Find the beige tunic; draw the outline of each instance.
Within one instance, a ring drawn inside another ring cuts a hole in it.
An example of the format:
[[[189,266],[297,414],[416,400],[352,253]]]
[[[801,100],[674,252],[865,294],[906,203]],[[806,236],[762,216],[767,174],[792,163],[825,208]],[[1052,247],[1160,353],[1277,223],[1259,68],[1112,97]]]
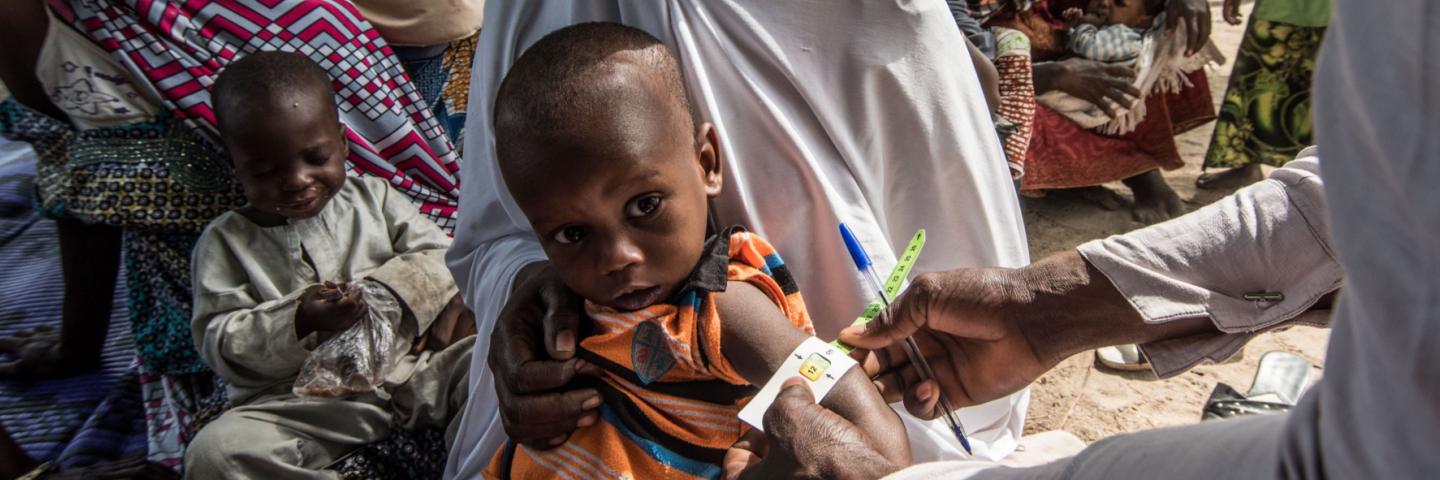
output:
[[[483,20],[484,0],[355,0],[354,5],[390,44],[406,46],[427,46],[444,44],[470,36],[480,29]]]
[[[422,216],[410,201],[377,178],[350,178],[316,217],[275,227],[260,227],[239,213],[231,211],[214,220],[198,240],[193,256],[194,314],[191,331],[203,359],[230,384],[231,400],[239,404],[259,395],[289,392],[300,367],[314,347],[321,343],[320,333],[297,339],[293,323],[300,294],[308,287],[323,281],[349,282],[369,279],[386,285],[418,322],[397,327],[396,364],[386,383],[401,383],[413,370],[413,358],[404,355],[417,332],[423,332],[458,291],[442,258],[451,241],[437,226]]]

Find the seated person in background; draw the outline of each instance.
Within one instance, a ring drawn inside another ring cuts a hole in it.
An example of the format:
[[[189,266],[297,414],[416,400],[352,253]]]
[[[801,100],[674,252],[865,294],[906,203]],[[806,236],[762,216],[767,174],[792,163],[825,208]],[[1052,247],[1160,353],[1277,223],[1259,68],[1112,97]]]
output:
[[[599,420],[553,441],[545,451],[509,442],[491,461],[487,478],[549,478],[566,475],[615,478],[718,477],[725,452],[747,429],[736,416],[755,386],[766,382],[794,348],[814,333],[796,284],[771,246],[758,236],[738,229],[708,230],[709,200],[720,193],[722,181],[719,133],[712,124],[695,122],[676,58],[659,40],[637,29],[610,23],[586,23],[554,31],[530,47],[515,63],[499,88],[494,115],[497,156],[503,179],[533,227],[548,258],[566,285],[587,300],[577,356],[599,369],[598,375],[575,378],[602,393]],[[823,403],[863,427],[869,438],[863,439],[892,461],[908,463],[911,454],[901,422],[858,368],[845,374]]]
[[[352,448],[388,437],[391,426],[446,428],[464,403],[473,336],[437,351],[416,351],[431,338],[417,336],[448,322],[469,321],[443,258],[450,239],[405,197],[378,178],[346,178],[347,143],[338,119],[329,75],[303,55],[261,51],[229,65],[212,88],[219,130],[249,205],[217,217],[200,236],[193,255],[194,309],[192,333],[203,359],[228,383],[232,408],[200,431],[185,456],[187,473],[194,478],[335,478],[335,472],[320,471]],[[395,330],[388,372],[377,390],[331,399],[301,398],[291,392],[297,375],[311,351],[326,339],[353,326],[367,314],[366,299],[353,293],[339,298],[321,294],[322,285],[331,283],[354,285],[365,281],[385,287],[374,289],[394,298],[403,312]]]
[[[1164,0],[1090,0],[1085,10],[1070,8],[1063,12],[1068,29],[1067,49],[1080,57],[1107,63],[1129,62],[1135,60],[1141,52],[1144,32],[1152,26],[1155,17],[1164,7]]]

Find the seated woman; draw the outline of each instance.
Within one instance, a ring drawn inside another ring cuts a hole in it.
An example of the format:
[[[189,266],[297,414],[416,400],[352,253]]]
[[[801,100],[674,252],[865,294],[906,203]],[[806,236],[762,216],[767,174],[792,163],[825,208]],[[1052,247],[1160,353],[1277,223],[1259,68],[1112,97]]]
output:
[[[1133,217],[1139,222],[1156,223],[1185,212],[1183,201],[1165,182],[1158,169],[1176,169],[1184,165],[1173,136],[1198,126],[1216,117],[1203,70],[1188,76],[1191,85],[1177,94],[1153,95],[1146,98],[1147,118],[1132,132],[1119,136],[1106,136],[1083,128],[1062,115],[1041,105],[1035,105],[1021,186],[1023,192],[1035,195],[1051,189],[1086,188],[1079,193],[1109,205],[1118,205],[1113,194],[1098,185],[1120,179],[1134,191]],[[983,25],[998,30],[1016,30],[1028,37],[1033,68],[1033,88],[1036,95],[1056,89],[1097,105],[1123,102],[1127,96],[1136,97],[1139,92],[1130,85],[1135,75],[1131,69],[1078,58],[1067,58],[1064,10],[1086,6],[1086,0],[970,0],[972,13]],[[1209,33],[1208,5],[1202,0],[1167,0],[1165,12],[1170,25],[1185,21],[1192,51],[1203,44]],[[1001,86],[1022,83],[1006,79],[1007,72],[1002,70]],[[1019,68],[1007,74],[1024,74]]]
[[[12,2],[0,18],[26,20],[16,28],[2,30],[5,45],[33,45],[37,56],[0,55],[0,71],[20,101],[0,105],[0,133],[32,143],[39,154],[39,204],[62,218],[60,240],[67,279],[61,334],[35,340],[51,342],[46,355],[14,365],[18,375],[68,374],[95,366],[93,358],[74,359],[72,353],[97,353],[109,296],[120,262],[124,260],[129,311],[138,355],[150,459],[178,468],[185,447],[203,414],[223,409],[226,400],[209,368],[200,360],[190,335],[190,253],[203,225],[244,200],[225,163],[218,143],[208,87],[222,67],[253,51],[311,49],[308,54],[339,80],[334,84],[349,147],[348,173],[384,178],[448,232],[456,212],[458,159],[449,141],[383,41],[349,2],[289,2],[274,8],[248,1],[201,5],[178,2]],[[102,87],[101,79],[131,88],[87,95]],[[241,27],[226,18],[243,14],[250,22]],[[124,99],[123,109],[98,110]],[[153,24],[163,10],[167,28]],[[82,227],[78,235],[67,232],[67,225]]]

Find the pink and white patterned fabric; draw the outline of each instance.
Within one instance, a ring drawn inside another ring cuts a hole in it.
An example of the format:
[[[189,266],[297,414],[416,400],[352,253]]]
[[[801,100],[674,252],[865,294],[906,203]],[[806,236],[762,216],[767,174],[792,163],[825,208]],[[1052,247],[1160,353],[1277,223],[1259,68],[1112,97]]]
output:
[[[308,56],[331,74],[340,116],[351,147],[349,159],[351,174],[379,176],[415,200],[419,209],[449,233],[454,229],[458,195],[458,158],[450,142],[384,40],[349,1],[274,0],[48,0],[57,15],[97,43],[139,79],[143,80],[174,114],[212,140],[218,138],[209,90],[220,71],[232,61],[257,51],[292,51]]]

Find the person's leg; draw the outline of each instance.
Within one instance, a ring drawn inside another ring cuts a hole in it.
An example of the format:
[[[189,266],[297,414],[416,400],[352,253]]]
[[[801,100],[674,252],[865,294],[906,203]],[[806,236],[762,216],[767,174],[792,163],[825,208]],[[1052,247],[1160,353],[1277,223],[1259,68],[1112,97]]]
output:
[[[413,429],[419,426],[428,426],[446,428],[446,443],[452,442],[458,426],[459,414],[463,409],[469,393],[468,382],[472,353],[476,337],[470,336],[438,352],[426,351],[415,357],[415,370],[407,382],[388,389],[391,394],[391,407],[397,417],[397,424],[406,429]]]
[[[1122,180],[1134,192],[1134,205],[1132,209],[1132,215],[1135,220],[1148,225],[1162,222],[1185,213],[1186,209],[1183,201],[1178,195],[1167,183],[1158,169],[1154,169]]]
[[[1233,190],[1264,179],[1260,164],[1282,165],[1313,142],[1310,93],[1315,61],[1326,28],[1292,25],[1274,21],[1259,21],[1251,16],[1230,74],[1230,78],[1204,163],[1207,172],[1197,178],[1196,187],[1204,189]]]
[[[1197,178],[1196,183],[1197,188],[1211,190],[1235,190],[1264,179],[1260,164],[1252,162],[1238,167],[1217,171],[1204,173]]]
[[[87,224],[71,219],[57,220],[64,288],[60,330],[48,326],[22,331],[0,339],[0,350],[16,355],[17,359],[0,365],[0,377],[41,378],[65,375],[93,368],[98,365],[108,329],[120,259],[121,240],[119,228]]]
[[[382,406],[350,400],[305,399],[291,395],[282,395],[232,409],[201,429],[188,446],[185,458],[185,469],[188,478],[298,478],[335,479],[339,476],[333,471],[322,470],[356,447],[381,439],[389,435],[391,417]]]

